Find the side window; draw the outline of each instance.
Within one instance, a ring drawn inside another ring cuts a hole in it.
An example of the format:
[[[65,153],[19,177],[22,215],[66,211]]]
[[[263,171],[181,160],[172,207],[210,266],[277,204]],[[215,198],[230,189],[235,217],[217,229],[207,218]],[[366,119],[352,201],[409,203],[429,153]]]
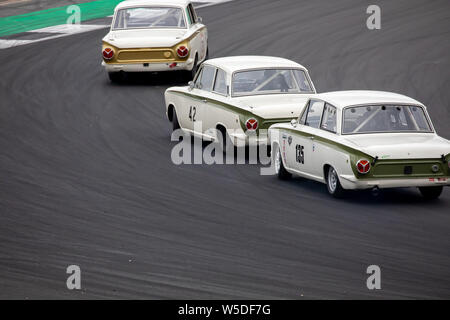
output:
[[[189,7],[190,6],[186,7],[186,13],[188,21],[188,25],[192,25],[194,22],[191,11],[190,11]]]
[[[227,89],[226,78],[226,74],[223,70],[219,69],[218,68],[216,75],[213,91],[221,94],[226,95],[228,94]]]
[[[301,113],[301,118],[299,119],[299,123],[301,124],[305,124],[306,116],[307,115],[310,102],[308,100],[308,102],[303,110],[302,115]]]
[[[325,105],[323,114],[320,128],[335,133],[337,132],[337,128],[336,126],[337,122],[336,107],[332,106],[327,103]]]
[[[195,87],[195,88],[199,88],[200,86],[200,80],[202,75],[203,67],[200,67],[200,68],[197,72],[194,79]]]
[[[314,128],[319,128],[320,122],[321,117],[323,112],[325,102],[321,101],[317,101],[311,100],[306,119],[305,125],[307,125]]]
[[[197,79],[196,83],[196,87],[203,90],[207,91],[211,91],[215,74],[215,68],[211,66],[207,65],[204,65],[201,73]]]
[[[194,8],[192,4],[189,4],[188,6],[192,20],[192,23],[196,23],[197,21],[197,16]]]

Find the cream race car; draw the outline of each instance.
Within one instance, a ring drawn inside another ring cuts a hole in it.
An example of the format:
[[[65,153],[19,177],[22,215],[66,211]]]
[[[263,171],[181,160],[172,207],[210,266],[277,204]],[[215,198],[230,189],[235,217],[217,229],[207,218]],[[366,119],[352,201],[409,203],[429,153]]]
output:
[[[188,71],[192,80],[198,65],[208,57],[208,39],[207,30],[201,18],[197,16],[192,3],[188,0],[130,0],[119,3],[115,10],[110,32],[103,38],[102,53],[103,60],[102,64],[108,73],[111,81],[121,80],[124,72],[152,72],[182,70]]]
[[[167,118],[171,121],[174,130],[180,128],[189,133],[207,140],[223,143],[229,141],[234,145],[241,146],[251,144],[267,144],[267,130],[272,124],[284,121],[288,122],[294,118],[300,113],[310,95],[315,93],[315,89],[306,68],[295,62],[282,58],[258,56],[236,56],[208,60],[202,64],[194,80],[184,87],[172,87],[166,90],[165,97]],[[254,141],[248,138],[254,136]]]
[[[272,146],[274,166],[279,178],[285,179],[294,174],[327,184],[329,193],[337,197],[343,196],[345,190],[356,189],[407,187],[418,187],[424,197],[429,199],[438,198],[444,187],[450,185],[450,141],[437,135],[424,105],[413,99],[399,94],[373,91],[343,91],[318,94],[309,100],[305,109],[300,115],[298,119],[286,124],[275,124],[269,128],[269,138]]]

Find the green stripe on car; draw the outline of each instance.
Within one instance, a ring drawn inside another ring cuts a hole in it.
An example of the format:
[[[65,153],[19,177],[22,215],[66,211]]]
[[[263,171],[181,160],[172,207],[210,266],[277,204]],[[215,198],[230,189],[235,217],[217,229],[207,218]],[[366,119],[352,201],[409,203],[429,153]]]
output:
[[[314,141],[319,142],[331,148],[348,154],[350,158],[350,164],[355,177],[359,179],[398,178],[433,178],[446,177],[450,175],[450,168],[448,168],[448,162],[450,159],[450,154],[445,157],[445,163],[440,159],[397,159],[393,160],[389,159],[378,159],[373,166],[374,157],[371,156],[356,149],[335,141],[319,136],[291,129],[282,128],[284,129],[279,129],[296,135],[308,137],[314,136]],[[361,174],[357,171],[356,166],[357,161],[361,159],[366,159],[371,162],[371,170],[366,174]],[[412,166],[413,168],[412,174],[406,174],[402,172],[405,166]],[[434,165],[439,165],[439,171],[434,172],[430,169]]]

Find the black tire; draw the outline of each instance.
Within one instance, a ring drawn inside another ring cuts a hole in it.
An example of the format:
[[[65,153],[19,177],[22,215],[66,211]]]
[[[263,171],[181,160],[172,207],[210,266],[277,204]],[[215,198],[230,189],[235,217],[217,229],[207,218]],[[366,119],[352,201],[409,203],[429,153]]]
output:
[[[292,174],[287,171],[284,166],[281,154],[280,149],[277,145],[274,149],[274,155],[273,157],[274,161],[275,171],[277,175],[280,180],[287,180],[291,178]]]
[[[108,72],[108,76],[111,82],[115,83],[119,83],[123,81],[123,73],[121,72]]]
[[[217,130],[221,133],[220,147],[221,147],[223,154],[228,154],[226,153],[232,149],[230,148],[234,148],[234,144],[232,143],[231,139],[228,134],[225,128],[221,127],[220,126]]]
[[[443,190],[443,186],[433,186],[431,187],[420,187],[418,188],[423,197],[427,200],[433,200],[439,198]]]
[[[328,169],[326,177],[326,182],[328,191],[333,197],[337,198],[341,198],[345,196],[345,189],[343,189],[340,183],[338,175],[336,171],[333,167],[329,166]]]
[[[191,70],[187,72],[187,76],[189,81],[194,79],[195,76],[198,70],[198,58],[197,54],[196,54],[192,69]]]
[[[177,115],[177,114],[175,109],[173,109],[172,127],[172,130],[174,131],[181,128],[180,127],[178,120]]]

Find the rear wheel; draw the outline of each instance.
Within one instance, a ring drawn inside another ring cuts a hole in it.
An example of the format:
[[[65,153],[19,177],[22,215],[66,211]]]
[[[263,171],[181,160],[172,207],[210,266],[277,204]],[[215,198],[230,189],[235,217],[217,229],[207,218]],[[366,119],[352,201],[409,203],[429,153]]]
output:
[[[443,190],[443,186],[434,186],[432,187],[420,187],[418,188],[423,197],[428,200],[433,200],[439,198]]]
[[[189,79],[189,80],[193,80],[197,72],[198,68],[198,57],[196,54],[192,69],[190,71],[189,70],[187,75]]]
[[[326,182],[328,191],[333,197],[337,198],[341,198],[345,195],[345,191],[342,187],[340,183],[338,175],[336,171],[333,167],[329,166],[328,171],[326,178]]]
[[[292,176],[292,174],[287,171],[284,166],[283,163],[281,155],[280,149],[277,145],[276,149],[276,153],[275,151],[274,157],[275,171],[279,179],[283,180],[287,180],[291,178]]]
[[[108,72],[108,76],[111,82],[116,83],[120,83],[123,79],[123,73],[121,72]]]

